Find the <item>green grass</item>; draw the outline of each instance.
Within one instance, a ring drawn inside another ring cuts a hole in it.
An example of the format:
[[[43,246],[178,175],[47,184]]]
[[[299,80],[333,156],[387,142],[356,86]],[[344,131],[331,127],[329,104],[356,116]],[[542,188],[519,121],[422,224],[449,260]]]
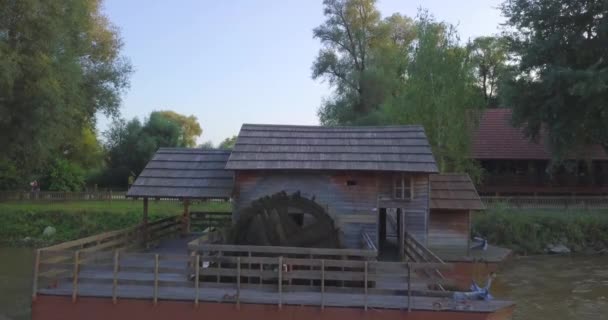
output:
[[[0,203],[0,245],[17,245],[40,246],[72,240],[110,230],[114,230],[136,225],[141,222],[143,211],[143,201],[81,201],[59,202],[16,202]],[[149,201],[149,217],[151,221],[169,216],[180,215],[183,211],[183,206],[180,202],[158,201]],[[195,202],[190,207],[190,211],[230,211],[230,203],[214,202]],[[48,225],[55,228],[57,232],[53,237],[43,237],[42,232]]]
[[[575,252],[596,252],[608,248],[608,210],[533,210],[529,209],[523,210],[518,210],[499,208],[476,214],[473,219],[473,234],[487,237],[490,243],[510,248],[519,254],[543,254],[548,244],[564,244]]]

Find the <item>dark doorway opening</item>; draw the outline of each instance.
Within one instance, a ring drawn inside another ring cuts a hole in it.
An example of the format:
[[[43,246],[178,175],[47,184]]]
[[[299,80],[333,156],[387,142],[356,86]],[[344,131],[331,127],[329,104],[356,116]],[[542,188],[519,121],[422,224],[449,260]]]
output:
[[[403,241],[402,227],[402,214],[400,209],[394,209],[380,208],[378,218],[378,241],[379,259],[386,261],[399,261],[401,257],[400,251],[402,248]]]

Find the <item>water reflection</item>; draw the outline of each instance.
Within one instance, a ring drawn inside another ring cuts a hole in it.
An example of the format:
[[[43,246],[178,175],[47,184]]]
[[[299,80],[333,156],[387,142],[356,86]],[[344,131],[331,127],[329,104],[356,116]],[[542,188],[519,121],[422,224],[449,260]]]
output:
[[[21,248],[0,248],[0,320],[21,320],[30,319],[31,289],[32,281],[31,283],[34,255],[33,249]]]

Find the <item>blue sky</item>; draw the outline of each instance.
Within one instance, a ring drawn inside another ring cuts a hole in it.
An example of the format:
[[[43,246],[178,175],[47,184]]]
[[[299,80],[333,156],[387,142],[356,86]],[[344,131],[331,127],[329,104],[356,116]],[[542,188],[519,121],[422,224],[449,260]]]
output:
[[[312,29],[324,21],[321,0],[231,0],[213,1],[191,0],[105,0],[104,10],[110,19],[120,30],[124,43],[123,54],[130,59],[135,69],[131,82],[131,87],[123,96],[122,115],[128,119],[135,117],[142,119],[154,110],[169,109],[183,114],[196,116],[204,131],[198,142],[210,140],[217,144],[226,137],[237,134],[242,123],[318,124],[316,113],[322,99],[330,94],[328,84],[311,79],[311,65],[320,47],[319,41],[312,38]],[[497,8],[501,0],[473,0],[461,1],[439,0],[416,1],[408,0],[378,0],[378,7],[384,16],[397,12],[414,17],[420,7],[428,9],[437,19],[456,24],[463,40],[482,35],[489,35],[499,32],[499,24],[503,21]],[[109,119],[99,119],[99,130],[107,129]]]

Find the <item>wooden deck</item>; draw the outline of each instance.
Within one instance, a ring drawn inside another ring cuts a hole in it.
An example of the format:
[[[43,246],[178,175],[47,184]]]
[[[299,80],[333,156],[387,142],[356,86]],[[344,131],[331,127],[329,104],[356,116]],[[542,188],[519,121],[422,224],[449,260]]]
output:
[[[420,310],[445,310],[490,313],[512,306],[511,301],[476,301],[454,302],[450,292],[429,290],[429,283],[439,284],[444,280],[421,277],[429,271],[450,267],[443,263],[379,262],[369,250],[239,246],[200,244],[193,250],[191,243],[198,244],[197,238],[201,235],[172,236],[159,241],[157,235],[171,235],[169,231],[180,227],[179,219],[166,219],[152,224],[149,236],[156,241],[145,249],[134,250],[133,235],[138,229],[126,229],[38,250],[36,261],[33,294],[34,302],[37,295],[70,296],[74,302],[81,297],[107,298],[116,302],[121,299],[148,299],[156,305],[164,300],[189,301],[196,305],[203,302],[243,304],[281,305],[332,307]]]

